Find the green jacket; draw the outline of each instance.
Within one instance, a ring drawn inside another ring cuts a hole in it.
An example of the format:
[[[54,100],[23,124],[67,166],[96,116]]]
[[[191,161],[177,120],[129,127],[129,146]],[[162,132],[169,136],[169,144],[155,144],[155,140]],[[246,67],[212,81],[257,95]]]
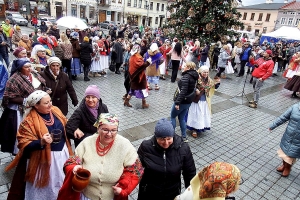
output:
[[[9,24],[7,25],[5,22],[3,23],[2,24],[3,31],[7,37],[10,37],[10,34],[9,33],[11,28]]]

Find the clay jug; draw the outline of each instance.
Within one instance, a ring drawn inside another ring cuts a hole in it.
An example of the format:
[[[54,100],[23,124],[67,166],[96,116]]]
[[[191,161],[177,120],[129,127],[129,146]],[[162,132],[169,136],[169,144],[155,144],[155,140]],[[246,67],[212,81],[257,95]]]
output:
[[[75,174],[72,179],[72,189],[77,192],[81,192],[86,188],[89,183],[91,174],[88,170],[79,168],[75,173]]]

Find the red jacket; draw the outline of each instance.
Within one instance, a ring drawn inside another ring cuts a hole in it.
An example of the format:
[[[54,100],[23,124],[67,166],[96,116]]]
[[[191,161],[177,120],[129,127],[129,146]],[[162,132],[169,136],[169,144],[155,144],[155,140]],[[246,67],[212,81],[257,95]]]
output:
[[[264,58],[260,58],[254,62],[254,64],[258,64],[258,67],[253,70],[252,76],[258,78],[263,78],[261,79],[265,80],[271,76],[273,71],[274,65],[274,63],[272,59],[270,57],[268,60],[264,60]]]

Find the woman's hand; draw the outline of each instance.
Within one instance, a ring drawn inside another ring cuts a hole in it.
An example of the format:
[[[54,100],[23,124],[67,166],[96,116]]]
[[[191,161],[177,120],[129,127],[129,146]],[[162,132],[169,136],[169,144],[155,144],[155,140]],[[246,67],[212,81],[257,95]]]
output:
[[[175,109],[178,110],[179,110],[179,105],[175,105]]]
[[[51,135],[48,133],[47,133],[43,135],[41,141],[41,145],[43,146],[47,144],[51,144],[53,140],[52,139]]]
[[[199,89],[196,89],[196,95],[200,95],[200,93]]]
[[[78,169],[82,169],[83,168],[82,165],[76,165],[75,167],[74,165],[73,171],[74,175],[76,173]]]
[[[121,193],[122,189],[123,188],[118,187],[119,185],[119,183],[118,183],[114,186],[112,186],[114,194],[117,195],[119,195]]]
[[[78,139],[79,139],[84,136],[84,133],[78,128],[77,128],[74,133],[74,137]]]

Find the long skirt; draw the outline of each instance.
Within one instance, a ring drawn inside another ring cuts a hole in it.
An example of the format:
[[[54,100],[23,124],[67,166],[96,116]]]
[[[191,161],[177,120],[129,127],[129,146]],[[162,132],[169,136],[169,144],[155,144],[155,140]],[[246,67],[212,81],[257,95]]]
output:
[[[28,182],[26,182],[25,195],[25,200],[43,199],[50,200],[57,200],[59,190],[62,187],[65,176],[64,172],[63,171],[63,166],[65,162],[69,157],[69,153],[66,144],[65,144],[62,150],[63,151],[51,151],[51,159],[50,174],[50,178],[48,186],[41,188],[37,188],[32,184]]]
[[[288,81],[284,87],[284,88],[294,92],[300,92],[300,76],[294,75],[290,81]]]
[[[101,71],[105,71],[104,70],[109,68],[109,64],[108,59],[109,56],[104,55],[100,55],[100,65]]]
[[[101,72],[102,71],[101,68],[101,64],[100,60],[101,58],[98,60],[94,60],[92,61],[90,71],[93,72]]]
[[[208,105],[206,101],[198,101],[200,102],[196,103],[193,102],[189,108],[189,110],[187,116],[187,121],[186,126],[187,124],[187,129],[192,130],[199,132],[207,130],[210,130],[211,122],[211,116],[210,111]]]
[[[151,84],[151,83],[157,85],[158,85],[159,81],[159,76],[147,76],[146,79],[147,77],[147,82]]]
[[[292,158],[286,155],[282,150],[283,149],[279,149],[277,152],[279,157],[285,161],[287,163],[291,165],[295,164],[296,160],[297,162],[296,158]]]
[[[71,71],[72,75],[79,75],[81,72],[81,63],[79,58],[72,58]]]
[[[131,96],[135,96],[136,98],[143,99],[147,97],[148,95],[148,91],[147,89],[139,90],[134,90],[130,89],[129,94]]]
[[[159,66],[160,72],[161,75],[165,75],[166,73],[166,61],[165,61]]]

